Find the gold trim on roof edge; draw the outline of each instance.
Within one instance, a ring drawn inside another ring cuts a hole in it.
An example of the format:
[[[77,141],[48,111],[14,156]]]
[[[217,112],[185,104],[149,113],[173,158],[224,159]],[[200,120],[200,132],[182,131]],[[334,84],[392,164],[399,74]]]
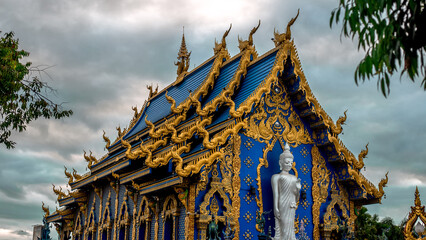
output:
[[[312,110],[316,116],[323,120],[325,126],[329,129],[328,136],[329,141],[333,144],[340,157],[343,153],[344,159],[348,164],[348,169],[349,173],[361,187],[363,189],[369,194],[371,194],[380,201],[384,193],[383,189],[387,182],[387,174],[386,179],[382,179],[379,184],[379,190],[361,174],[356,167],[363,166],[363,162],[358,161],[355,157],[344,145],[337,135],[342,132],[341,126],[346,119],[346,114],[338,120],[335,125],[328,115],[323,109],[313,94],[307,82],[305,75],[304,75],[294,42],[291,42],[291,60],[294,65],[294,72],[296,76],[300,78],[299,90],[305,93],[306,101],[310,104],[312,103],[314,107]],[[363,158],[359,159],[363,161]]]

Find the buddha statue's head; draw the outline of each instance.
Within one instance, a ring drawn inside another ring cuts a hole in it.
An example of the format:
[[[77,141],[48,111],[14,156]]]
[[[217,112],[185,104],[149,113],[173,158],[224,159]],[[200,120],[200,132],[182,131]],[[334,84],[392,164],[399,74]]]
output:
[[[284,151],[281,155],[280,153],[279,162],[281,172],[283,169],[285,172],[289,172],[292,168],[293,162],[294,157],[290,151],[290,148],[288,144],[286,142],[284,149]]]

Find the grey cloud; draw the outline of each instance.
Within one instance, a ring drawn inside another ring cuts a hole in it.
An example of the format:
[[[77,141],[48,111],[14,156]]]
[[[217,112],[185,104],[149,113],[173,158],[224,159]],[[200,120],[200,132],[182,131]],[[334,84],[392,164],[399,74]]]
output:
[[[70,118],[58,121],[50,120],[41,120],[31,123],[28,132],[14,135],[18,145],[16,150],[0,150],[0,195],[8,195],[0,201],[0,207],[9,204],[11,209],[1,209],[0,225],[4,227],[6,222],[14,222],[25,217],[40,222],[41,212],[38,199],[33,205],[25,203],[27,195],[26,188],[31,187],[43,197],[54,200],[50,183],[66,184],[62,166],[74,167],[82,173],[86,164],[82,157],[82,149],[91,150],[99,157],[104,153],[104,143],[101,137],[103,128],[112,140],[116,135],[115,126],[127,126],[133,114],[130,107],[136,105],[140,108],[147,97],[146,83],[159,83],[161,89],[176,78],[174,62],[180,45],[182,26],[185,26],[186,45],[191,52],[191,69],[213,55],[214,38],[219,39],[232,22],[233,28],[227,39],[229,52],[233,55],[239,53],[237,37],[247,38],[249,31],[261,19],[263,24],[253,38],[259,55],[273,48],[272,38],[274,28],[283,33],[288,22],[300,8],[301,12],[299,18],[293,26],[292,31],[305,74],[313,92],[328,114],[335,120],[349,108],[347,124],[341,137],[348,148],[356,155],[370,141],[370,152],[365,162],[372,181],[376,184],[388,169],[391,177],[414,176],[424,183],[425,179],[423,161],[426,151],[422,145],[424,138],[420,129],[424,129],[425,112],[417,104],[425,102],[426,94],[416,85],[404,80],[402,84],[392,81],[390,98],[384,99],[378,91],[374,80],[356,87],[353,81],[353,72],[362,55],[355,50],[356,42],[344,39],[340,42],[340,25],[330,30],[328,25],[330,13],[337,3],[333,1],[300,1],[296,3],[270,0],[266,3],[258,1],[240,3],[244,10],[244,14],[237,15],[238,7],[215,19],[208,14],[202,15],[197,10],[201,3],[197,1],[89,1],[10,1],[2,1],[0,24],[3,32],[13,30],[21,40],[21,47],[31,53],[28,59],[36,65],[46,64],[53,67],[47,71],[53,78],[42,77],[60,92],[52,98],[65,103],[64,107],[73,109],[74,115]],[[370,211],[385,216],[391,215],[398,221],[412,203],[413,186],[390,186],[386,189],[387,197],[381,205],[369,206]],[[133,15],[137,17],[138,23],[129,18]],[[35,223],[25,220],[26,225]]]
[[[12,232],[12,233],[23,236],[30,236],[30,233],[24,230],[16,230]]]

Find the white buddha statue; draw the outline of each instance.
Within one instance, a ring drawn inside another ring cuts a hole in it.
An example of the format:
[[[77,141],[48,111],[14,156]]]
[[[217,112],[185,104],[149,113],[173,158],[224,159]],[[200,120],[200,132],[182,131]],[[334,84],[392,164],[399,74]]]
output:
[[[295,213],[299,199],[301,187],[301,180],[295,176],[290,174],[289,172],[292,168],[293,160],[294,158],[290,151],[290,148],[286,142],[284,151],[279,158],[279,163],[281,172],[272,176],[271,180],[273,195],[273,205],[275,221],[275,240],[296,240],[294,223]]]

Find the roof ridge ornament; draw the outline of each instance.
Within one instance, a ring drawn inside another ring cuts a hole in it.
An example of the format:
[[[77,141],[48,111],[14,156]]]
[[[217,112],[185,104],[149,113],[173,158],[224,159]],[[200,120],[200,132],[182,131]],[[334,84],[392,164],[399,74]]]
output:
[[[275,44],[276,48],[277,47],[287,40],[291,40],[291,30],[290,28],[298,18],[300,9],[298,9],[297,15],[289,21],[287,25],[286,32],[281,34],[274,29],[274,38],[272,39]]]
[[[190,56],[192,52],[188,52],[186,45],[184,33],[184,28],[183,26],[183,31],[180,49],[179,50],[177,60],[178,58],[178,62],[173,63],[178,67],[177,70],[177,78],[174,84],[175,85],[180,83],[183,79],[187,72],[189,68],[190,62]]]
[[[420,194],[419,193],[418,188],[416,185],[415,196],[415,202],[414,200],[415,206],[421,206]]]
[[[258,25],[251,30],[249,36],[248,40],[243,41],[243,40],[238,37],[239,45],[240,52],[241,52],[252,46],[253,46],[253,36],[256,31],[257,31],[260,26],[261,22],[260,18],[258,24]]]
[[[215,42],[215,47],[213,48],[214,52],[215,55],[219,53],[221,50],[226,49],[226,38],[228,35],[232,27],[232,23],[231,23],[229,28],[223,35],[221,43],[217,43],[216,39]]]

